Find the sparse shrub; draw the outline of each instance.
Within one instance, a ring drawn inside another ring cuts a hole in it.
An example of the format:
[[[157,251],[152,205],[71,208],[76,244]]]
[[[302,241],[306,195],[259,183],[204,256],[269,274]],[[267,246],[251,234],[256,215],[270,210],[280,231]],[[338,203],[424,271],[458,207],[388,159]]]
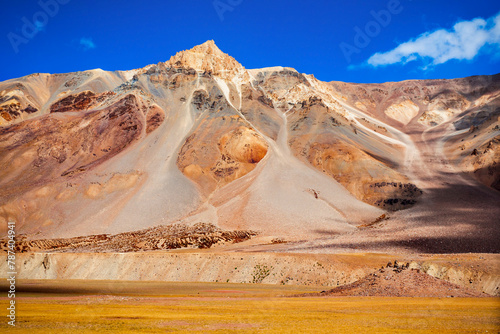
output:
[[[252,274],[252,283],[256,283],[258,284],[262,282],[266,277],[270,275],[270,271],[274,268],[271,265],[270,269],[268,266],[264,265],[256,265]]]

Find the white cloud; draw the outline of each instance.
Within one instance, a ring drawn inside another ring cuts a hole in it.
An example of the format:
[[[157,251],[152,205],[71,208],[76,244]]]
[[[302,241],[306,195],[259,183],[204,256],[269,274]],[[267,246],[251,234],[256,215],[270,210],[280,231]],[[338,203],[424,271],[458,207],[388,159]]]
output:
[[[92,39],[93,38],[88,38],[82,37],[79,42],[79,43],[83,48],[85,51],[96,48],[96,46]]]
[[[435,31],[422,34],[416,38],[401,44],[394,49],[383,53],[376,53],[369,58],[367,63],[374,67],[399,63],[405,64],[419,59],[430,60],[432,65],[436,65],[441,64],[453,59],[462,60],[471,60],[479,53],[481,49],[487,45],[495,45],[498,53],[500,42],[500,13],[495,16],[488,19],[476,18],[470,21],[461,21],[456,23],[451,30],[440,29]]]
[[[34,22],[34,24],[36,28],[37,31],[41,31],[45,30],[45,24],[42,22],[37,20],[37,21]]]

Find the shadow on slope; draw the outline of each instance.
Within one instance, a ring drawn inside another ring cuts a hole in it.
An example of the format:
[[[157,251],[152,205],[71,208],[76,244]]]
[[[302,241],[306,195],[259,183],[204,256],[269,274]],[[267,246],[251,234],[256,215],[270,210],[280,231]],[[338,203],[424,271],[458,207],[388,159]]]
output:
[[[316,233],[333,238],[329,240],[323,239],[324,243],[320,246],[314,245],[304,245],[293,250],[297,251],[312,250],[317,248],[330,249],[350,249],[372,251],[397,248],[419,253],[434,253],[438,254],[453,253],[500,253],[500,194],[494,190],[479,184],[453,183],[443,181],[441,186],[425,190],[425,196],[422,201],[410,209],[393,213],[389,219],[380,224],[373,225],[369,228],[361,229],[350,235],[333,235],[324,230],[317,230]],[[443,180],[447,179],[443,174]]]

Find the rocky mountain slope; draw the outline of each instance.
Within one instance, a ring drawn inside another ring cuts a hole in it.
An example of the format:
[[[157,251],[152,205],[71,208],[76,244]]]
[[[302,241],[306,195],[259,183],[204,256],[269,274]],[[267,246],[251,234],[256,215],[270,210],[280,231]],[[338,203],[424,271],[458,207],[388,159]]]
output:
[[[190,50],[180,52],[167,61],[136,70],[108,72],[99,70],[62,74],[34,74],[0,83],[0,227],[5,228],[7,221],[16,220],[18,232],[33,238],[58,238],[134,231],[179,222],[184,224],[209,223],[228,230],[256,230],[262,235],[281,237],[294,241],[325,236],[354,236],[387,211],[395,212],[393,221],[400,224],[410,217],[417,220],[414,227],[424,228],[429,225],[425,219],[418,220],[422,210],[432,210],[455,192],[454,186],[466,186],[478,192],[466,197],[478,200],[487,211],[474,231],[487,231],[491,237],[498,236],[499,198],[500,180],[500,98],[500,75],[448,80],[408,81],[397,83],[373,84],[325,83],[289,68],[279,67],[247,70],[233,58],[219,50],[212,40]]]

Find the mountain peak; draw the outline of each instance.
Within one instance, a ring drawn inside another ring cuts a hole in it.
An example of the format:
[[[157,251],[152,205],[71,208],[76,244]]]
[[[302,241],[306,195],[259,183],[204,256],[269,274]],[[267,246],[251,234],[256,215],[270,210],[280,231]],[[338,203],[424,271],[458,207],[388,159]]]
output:
[[[210,72],[214,75],[219,76],[223,78],[230,79],[239,73],[244,71],[244,67],[232,57],[220,50],[213,40],[209,40],[204,43],[196,46],[189,50],[182,51],[171,57],[165,64],[171,67],[177,67],[192,68],[198,71]]]
[[[201,53],[216,55],[221,56],[227,55],[221,51],[217,46],[214,41],[215,40],[209,40],[207,41],[194,47],[190,50],[189,51]]]

